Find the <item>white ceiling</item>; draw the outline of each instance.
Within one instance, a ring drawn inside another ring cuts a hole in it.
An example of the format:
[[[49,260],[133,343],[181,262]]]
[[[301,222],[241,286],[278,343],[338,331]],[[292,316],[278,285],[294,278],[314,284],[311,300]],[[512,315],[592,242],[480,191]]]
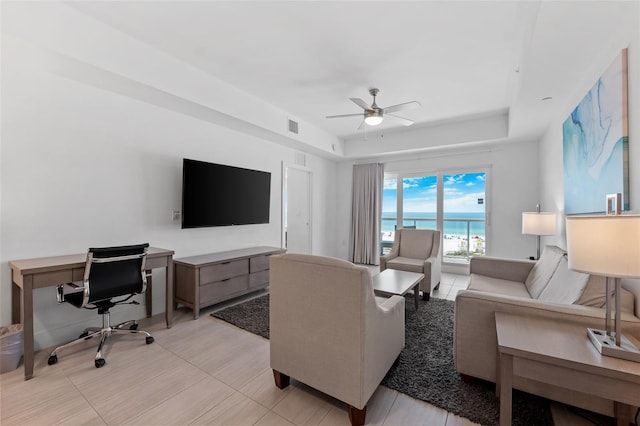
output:
[[[418,127],[437,122],[509,112],[509,138],[534,138],[544,131],[551,116],[564,106],[579,82],[593,66],[594,57],[608,54],[612,60],[619,52],[611,51],[611,37],[626,12],[624,2],[616,1],[236,1],[166,1],[72,2],[72,6],[144,42],[170,54],[339,137],[349,139],[358,135],[359,117],[328,120],[324,116],[362,112],[349,98],[361,98],[370,104],[369,87],[380,88],[377,104],[382,107],[414,100],[422,104],[421,108],[397,114],[416,121]],[[398,125],[386,118],[383,124],[374,130],[387,130]]]

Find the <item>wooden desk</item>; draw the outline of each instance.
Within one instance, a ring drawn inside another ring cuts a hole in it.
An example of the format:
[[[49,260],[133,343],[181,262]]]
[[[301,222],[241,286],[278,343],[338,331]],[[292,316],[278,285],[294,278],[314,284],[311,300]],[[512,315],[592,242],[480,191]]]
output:
[[[9,263],[12,275],[12,323],[22,323],[24,331],[24,358],[25,380],[33,378],[34,360],[33,298],[33,289],[54,286],[83,279],[87,253],[71,255],[11,261]],[[166,306],[165,317],[168,329],[172,326],[173,309],[173,259],[174,251],[150,247],[147,256],[145,264],[147,271],[157,268],[166,268]],[[147,283],[147,291],[145,297],[146,308],[148,318],[152,313],[152,281],[149,276]]]
[[[500,398],[500,425],[511,425],[512,386],[513,376],[523,377],[574,391],[598,396],[614,401],[614,412],[618,425],[628,426],[630,419],[630,406],[640,406],[640,363],[615,358],[601,355],[589,340],[585,326],[539,318],[517,316],[496,312],[495,316],[499,356],[496,391]]]

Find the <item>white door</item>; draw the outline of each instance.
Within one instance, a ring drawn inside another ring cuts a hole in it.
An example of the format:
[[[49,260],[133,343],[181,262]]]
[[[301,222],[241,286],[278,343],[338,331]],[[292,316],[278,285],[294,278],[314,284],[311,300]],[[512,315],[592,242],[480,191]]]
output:
[[[311,254],[311,182],[311,171],[299,166],[286,165],[284,168],[283,203],[283,246],[287,247],[287,252],[294,253]]]

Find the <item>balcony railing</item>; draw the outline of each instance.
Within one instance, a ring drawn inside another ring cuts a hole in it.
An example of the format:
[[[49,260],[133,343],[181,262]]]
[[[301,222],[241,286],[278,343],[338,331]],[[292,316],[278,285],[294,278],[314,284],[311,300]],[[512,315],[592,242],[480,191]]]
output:
[[[467,261],[474,256],[481,256],[485,255],[485,235],[472,234],[472,223],[484,223],[485,219],[443,219],[444,223],[444,229],[452,229],[446,224],[461,224],[455,227],[463,231],[460,233],[443,233],[443,256],[449,260],[462,260]],[[418,229],[437,229],[437,224],[436,219],[418,218],[403,218],[403,228],[411,227]],[[381,239],[381,254],[386,254],[391,248],[393,244],[393,232],[383,232]],[[382,218],[383,223],[391,223],[395,226],[396,222],[396,218]]]

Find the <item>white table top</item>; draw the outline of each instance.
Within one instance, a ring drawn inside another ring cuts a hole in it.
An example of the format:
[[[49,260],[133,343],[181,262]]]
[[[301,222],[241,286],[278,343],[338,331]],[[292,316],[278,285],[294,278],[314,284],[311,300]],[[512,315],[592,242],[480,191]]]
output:
[[[374,290],[378,292],[399,295],[404,295],[417,284],[424,279],[424,274],[391,269],[387,269],[373,277],[373,282]]]

